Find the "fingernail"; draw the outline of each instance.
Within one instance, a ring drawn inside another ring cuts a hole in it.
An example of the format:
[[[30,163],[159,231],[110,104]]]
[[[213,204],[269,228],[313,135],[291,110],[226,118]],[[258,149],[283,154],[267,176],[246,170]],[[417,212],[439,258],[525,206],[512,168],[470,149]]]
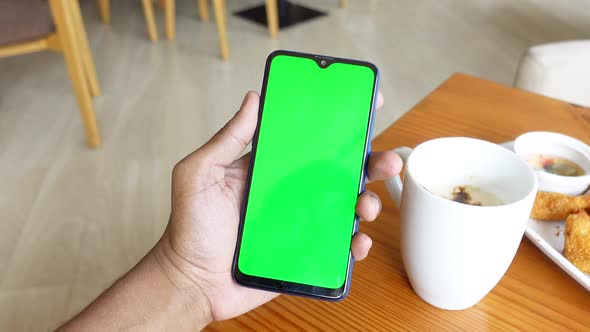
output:
[[[380,213],[381,207],[382,209],[382,204],[378,196],[374,193],[373,194],[373,198],[374,196],[376,206],[376,210],[377,214]]]

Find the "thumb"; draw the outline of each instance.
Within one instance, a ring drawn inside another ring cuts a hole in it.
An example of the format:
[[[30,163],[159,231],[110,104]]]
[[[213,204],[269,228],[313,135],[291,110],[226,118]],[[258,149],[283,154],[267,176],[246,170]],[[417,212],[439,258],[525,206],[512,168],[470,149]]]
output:
[[[218,165],[228,165],[238,159],[245,148],[252,141],[255,131],[257,123],[260,97],[256,92],[249,91],[245,96],[241,106],[239,110],[228,123],[213,136],[198,152],[203,155],[211,162]]]

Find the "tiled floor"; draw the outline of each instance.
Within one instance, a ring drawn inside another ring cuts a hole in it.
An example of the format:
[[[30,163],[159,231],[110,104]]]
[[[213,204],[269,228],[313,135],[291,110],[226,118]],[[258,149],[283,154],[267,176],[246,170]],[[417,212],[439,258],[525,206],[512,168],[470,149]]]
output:
[[[83,11],[104,95],[94,100],[104,146],[96,152],[85,148],[83,131],[62,58],[59,54],[41,53],[0,60],[0,331],[47,331],[76,312],[137,261],[157,240],[167,221],[169,209],[170,170],[175,161],[202,144],[234,113],[246,90],[260,90],[265,55],[275,49],[288,49],[370,60],[380,66],[386,105],[377,117],[376,132],[380,132],[453,72],[462,71],[510,85],[520,56],[529,45],[553,41],[590,37],[590,0],[457,1],[391,0],[351,0],[348,9],[339,9],[336,0],[301,1],[329,11],[329,16],[282,32],[277,40],[270,39],[265,29],[235,17],[228,18],[231,59],[223,63],[218,56],[215,24],[196,20],[196,0],[178,0],[177,41],[151,44],[147,39],[139,1],[112,1],[112,25],[105,26],[98,22],[95,0],[83,1]],[[233,12],[260,1],[228,0],[228,10]]]

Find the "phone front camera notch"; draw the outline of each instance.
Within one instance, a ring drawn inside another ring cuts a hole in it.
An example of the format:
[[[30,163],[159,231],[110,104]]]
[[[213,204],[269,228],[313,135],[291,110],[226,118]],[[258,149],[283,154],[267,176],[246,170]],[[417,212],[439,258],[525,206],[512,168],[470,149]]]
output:
[[[319,58],[316,58],[316,62],[320,68],[324,69],[331,65],[331,63],[330,59],[325,58],[321,57],[317,57]]]

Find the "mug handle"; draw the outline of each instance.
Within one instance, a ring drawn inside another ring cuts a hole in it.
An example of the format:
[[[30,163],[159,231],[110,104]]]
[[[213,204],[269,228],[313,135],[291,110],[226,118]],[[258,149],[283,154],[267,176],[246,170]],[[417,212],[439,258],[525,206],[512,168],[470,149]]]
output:
[[[399,209],[401,205],[401,199],[403,188],[403,184],[399,175],[398,175],[385,181],[385,185],[394,201]],[[399,155],[405,164],[413,149],[406,147],[400,147],[393,149],[393,153],[394,152]]]

